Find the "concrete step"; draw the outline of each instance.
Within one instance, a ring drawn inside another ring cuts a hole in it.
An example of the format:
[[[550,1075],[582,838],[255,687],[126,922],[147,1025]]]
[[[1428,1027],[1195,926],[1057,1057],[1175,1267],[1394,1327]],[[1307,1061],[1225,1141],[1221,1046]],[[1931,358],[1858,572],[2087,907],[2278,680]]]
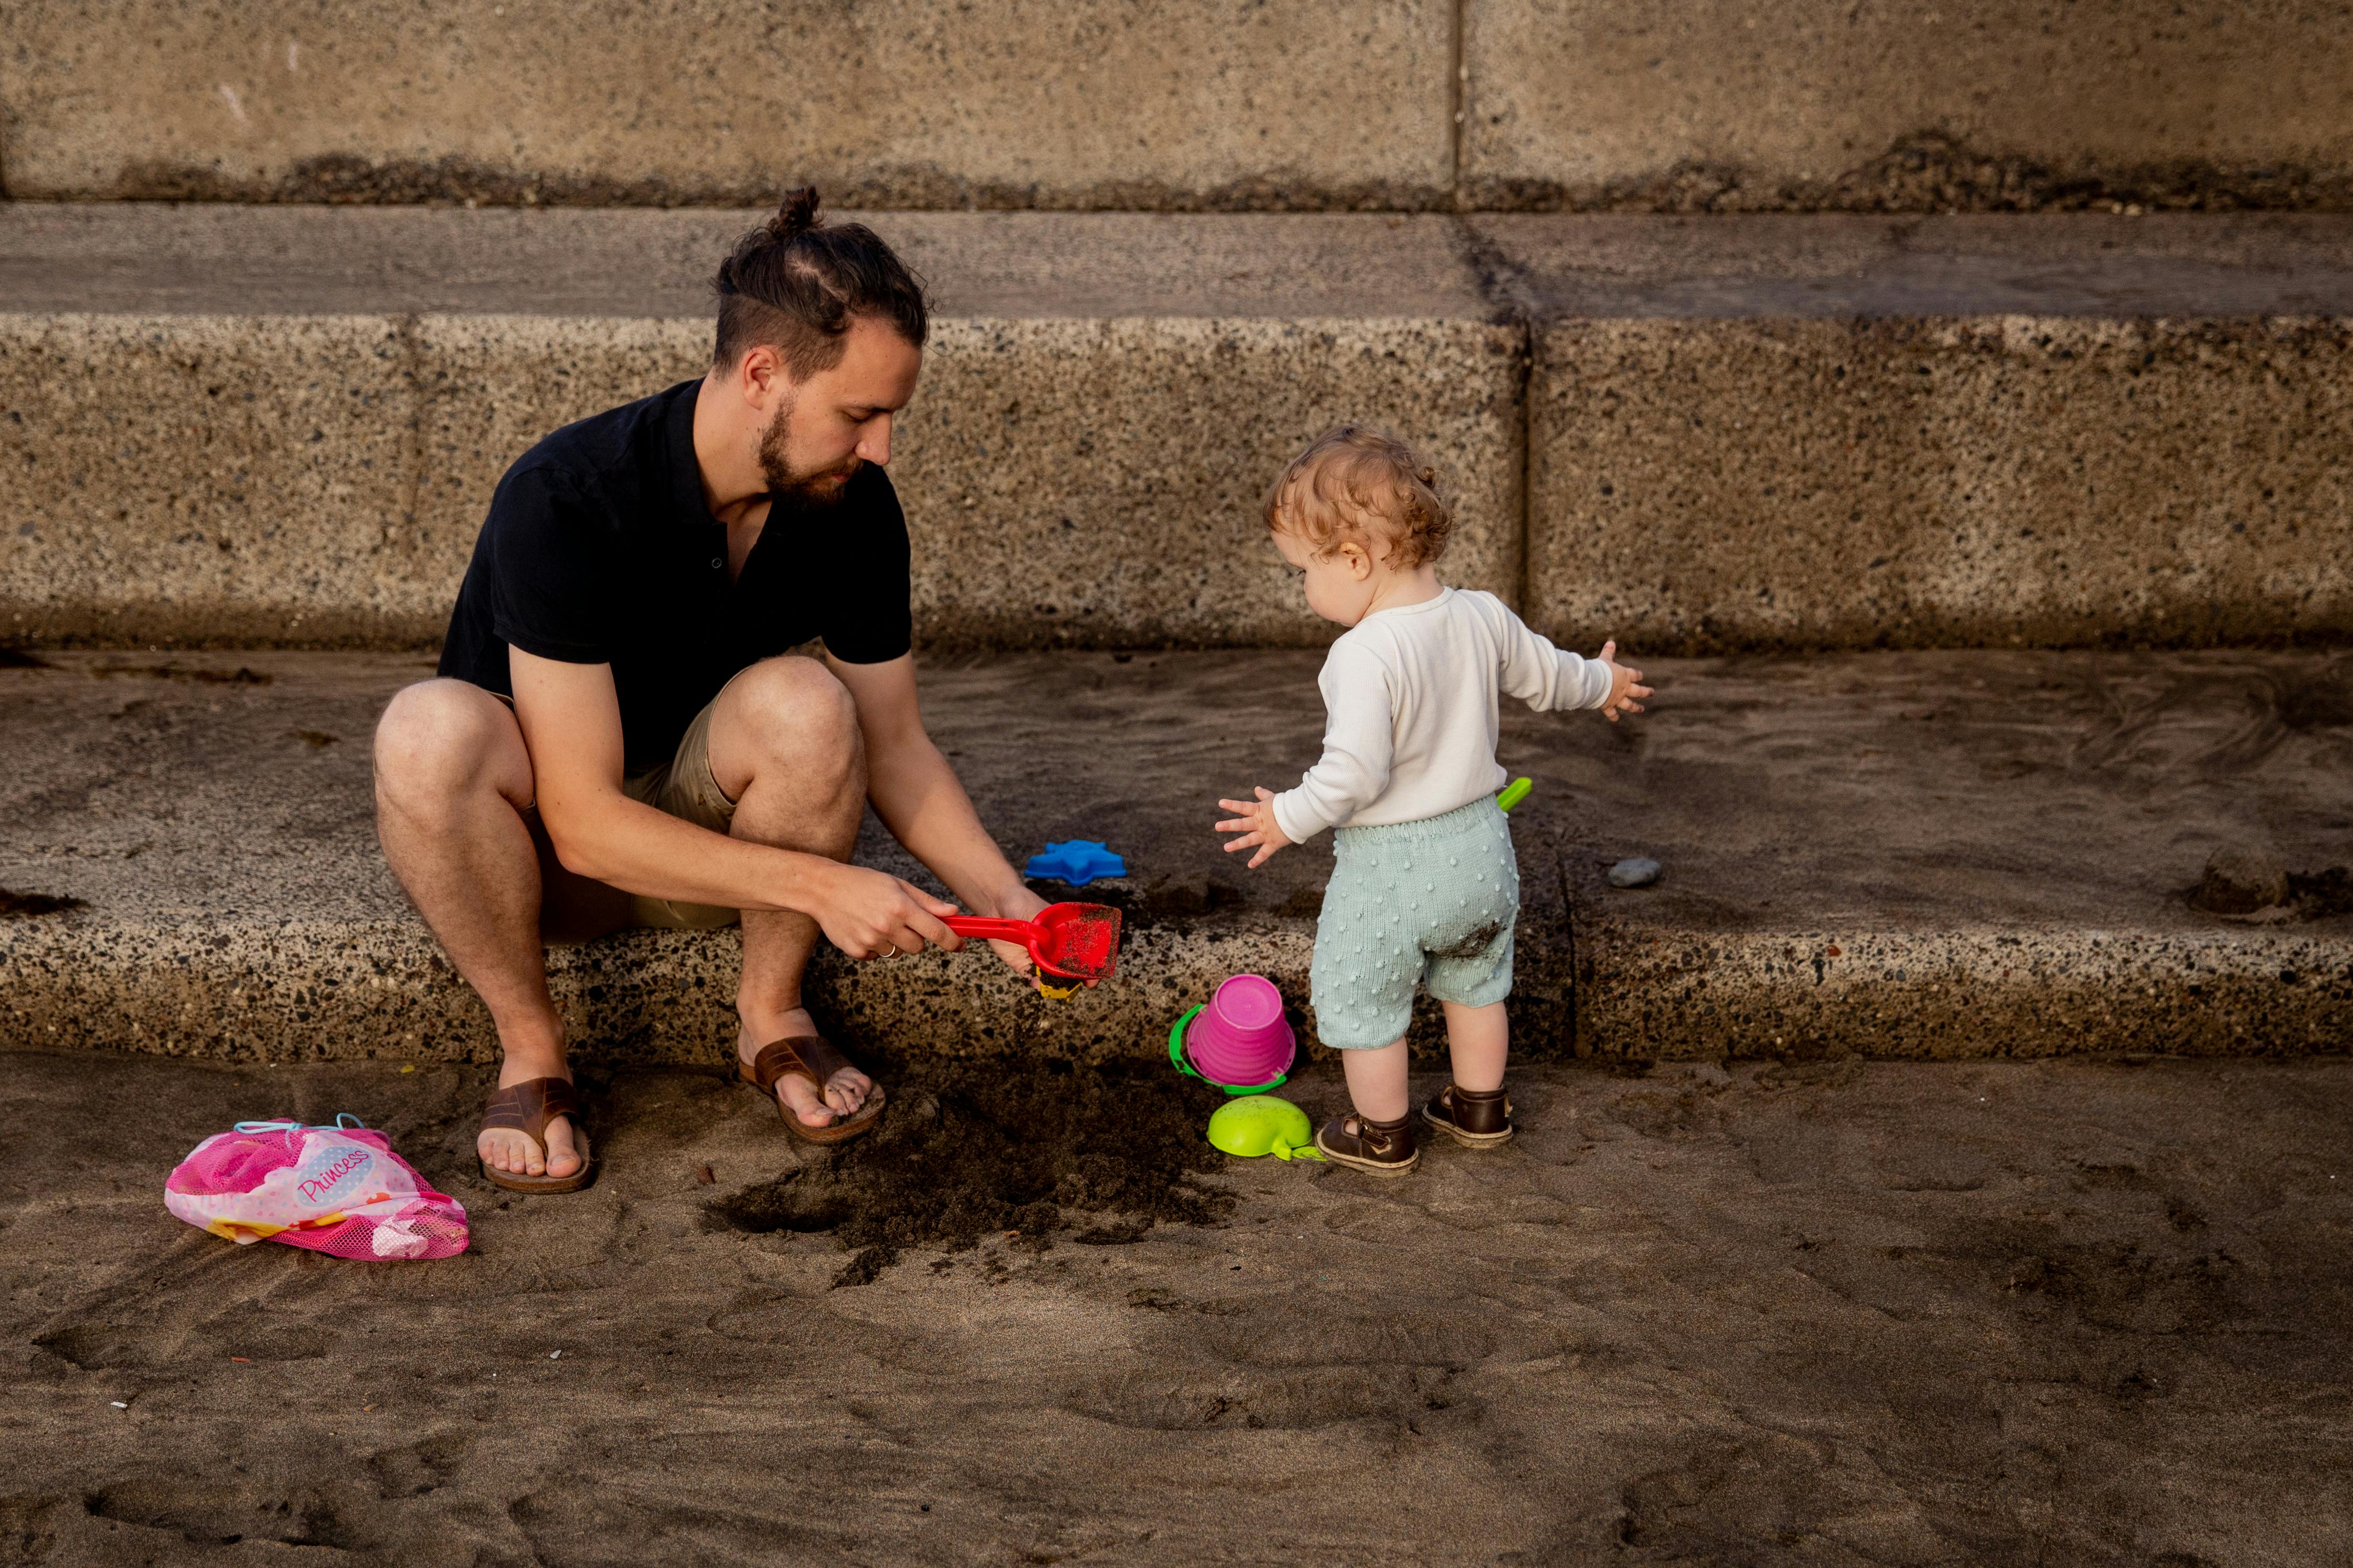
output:
[[[873,220],[934,281],[944,319],[892,465],[916,533],[918,626],[934,647],[1309,646],[1325,637],[1264,544],[1256,507],[1278,465],[1321,426],[1345,416],[1385,423],[1424,447],[1461,503],[1451,579],[1502,593],[1555,637],[1675,653],[1887,646],[2200,644],[2338,637],[2353,629],[2353,508],[2333,456],[2348,442],[2353,216],[1718,217],[878,214]],[[709,268],[754,213],[115,206],[0,205],[0,635],[20,641],[422,646],[438,637],[491,487],[506,465],[548,428],[696,373],[706,353]]]
[[[2334,455],[2353,440],[2353,228],[2343,220],[2072,218],[1581,220],[1505,216],[1472,220],[1482,247],[1533,333],[1526,604],[1556,634],[1613,628],[1644,647],[1688,653],[1800,647],[2172,645],[2341,637],[2353,627],[2353,494]]]
[[[2094,1051],[2199,1054],[2341,1052],[2353,1036],[2353,915],[2344,871],[2353,732],[2353,658],[2310,651],[1914,653],[1660,662],[1658,710],[1637,724],[1512,712],[1503,755],[1538,786],[1513,818],[1526,893],[1514,1019],[1531,1056],[1967,1058]],[[428,668],[414,655],[272,652],[164,656],[77,652],[0,672],[0,720],[13,763],[0,785],[0,883],[16,895],[0,924],[0,1026],[17,1042],[244,1058],[486,1059],[487,1016],[403,904],[373,842],[366,737],[385,697]],[[1311,651],[1029,655],[927,666],[926,715],[1009,853],[1073,836],[1105,839],[1130,858],[1130,878],[1090,892],[1126,905],[1132,932],[1118,978],[1064,1005],[1043,1002],[978,954],[817,966],[816,1003],[852,1037],[939,1053],[1154,1057],[1176,1017],[1228,973],[1268,973],[1301,1005],[1328,844],[1286,852],[1255,874],[1224,857],[1210,828],[1218,794],[1288,782],[1313,758],[1320,724]],[[582,1048],[617,1061],[719,1061],[733,1034],[733,934],[637,933],[558,951],[555,985]],[[2271,846],[2300,877],[2291,904],[2253,921],[2202,913],[2187,897],[2221,845]],[[1663,863],[1656,888],[1610,889],[1604,868],[1632,855]],[[861,856],[908,874],[916,870],[871,824]]]
[[[438,640],[496,478],[545,431],[708,368],[711,269],[757,215],[19,206],[1,208],[0,463],[14,479],[0,529],[0,626],[37,637],[421,644]],[[1460,580],[1513,592],[1521,568],[1524,332],[1495,322],[1448,220],[894,215],[877,223],[936,286],[941,313],[919,401],[895,440],[893,468],[917,537],[916,609],[928,640],[969,646],[1314,642],[1322,634],[1266,543],[1257,507],[1279,466],[1316,429],[1352,415],[1398,427],[1447,469],[1461,502]]]
[[[8,192],[20,197],[617,204],[754,203],[804,177],[871,206],[1173,209],[1543,207],[1953,211],[2128,202],[2292,207],[2352,200],[2353,142],[2342,103],[2353,35],[2332,7],[2122,0],[2091,7],[2031,0],[1655,7],[1607,0],[1411,0],[1372,7],[1323,0],[1169,0],[1144,9],[1114,0],[979,6],[933,0],[826,7],[776,1],[733,6],[426,0],[394,12],[348,0],[197,9],[151,0],[18,0],[0,71]]]

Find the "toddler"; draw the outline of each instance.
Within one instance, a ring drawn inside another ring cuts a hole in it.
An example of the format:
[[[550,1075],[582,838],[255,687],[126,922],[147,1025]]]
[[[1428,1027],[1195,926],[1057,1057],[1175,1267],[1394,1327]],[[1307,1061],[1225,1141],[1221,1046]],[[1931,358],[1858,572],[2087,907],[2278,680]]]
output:
[[[1651,695],[1638,670],[1615,663],[1613,641],[1593,660],[1556,649],[1490,594],[1444,587],[1435,573],[1452,520],[1433,489],[1435,478],[1399,440],[1360,426],[1340,426],[1320,437],[1283,470],[1263,510],[1277,551],[1303,577],[1307,604],[1320,616],[1350,628],[1333,644],[1318,680],[1328,711],[1323,755],[1295,788],[1279,795],[1258,786],[1254,801],[1222,800],[1229,852],[1253,847],[1252,868],[1283,847],[1335,827],[1335,862],[1320,917],[1310,982],[1320,1038],[1341,1050],[1354,1113],[1327,1121],[1315,1140],[1328,1160],[1371,1173],[1402,1175],[1419,1158],[1409,1124],[1406,1036],[1416,984],[1425,982],[1445,1014],[1453,1081],[1421,1110],[1429,1124],[1471,1148],[1496,1146],[1514,1135],[1504,1082],[1518,885],[1514,850],[1494,794],[1506,778],[1496,760],[1499,691],[1543,710],[1597,709],[1613,721]]]

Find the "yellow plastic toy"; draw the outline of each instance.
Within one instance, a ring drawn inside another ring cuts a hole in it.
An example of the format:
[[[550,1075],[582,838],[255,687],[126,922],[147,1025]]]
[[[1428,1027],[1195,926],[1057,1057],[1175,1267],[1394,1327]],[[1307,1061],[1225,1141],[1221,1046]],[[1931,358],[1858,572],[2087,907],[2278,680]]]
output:
[[[1212,1114],[1208,1130],[1208,1141],[1220,1151],[1241,1157],[1257,1157],[1271,1153],[1280,1160],[1324,1158],[1314,1144],[1313,1126],[1305,1113],[1293,1103],[1270,1093],[1231,1100]]]

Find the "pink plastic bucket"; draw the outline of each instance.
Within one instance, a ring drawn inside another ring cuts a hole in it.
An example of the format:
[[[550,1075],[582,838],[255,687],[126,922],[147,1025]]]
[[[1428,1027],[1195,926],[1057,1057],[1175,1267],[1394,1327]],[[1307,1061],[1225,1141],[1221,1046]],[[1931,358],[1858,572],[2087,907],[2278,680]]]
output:
[[[1208,1005],[1194,1015],[1185,1032],[1185,1055],[1202,1077],[1220,1085],[1252,1086],[1270,1084],[1285,1075],[1295,1058],[1295,1036],[1284,1016],[1282,995],[1272,983],[1258,974],[1240,974],[1222,982]]]

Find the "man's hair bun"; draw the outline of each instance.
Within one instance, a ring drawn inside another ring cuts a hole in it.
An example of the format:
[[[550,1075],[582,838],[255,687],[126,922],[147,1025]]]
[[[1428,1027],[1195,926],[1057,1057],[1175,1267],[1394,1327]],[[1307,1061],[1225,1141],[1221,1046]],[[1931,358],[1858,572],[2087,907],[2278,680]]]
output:
[[[820,197],[814,185],[802,187],[788,194],[776,213],[765,226],[766,233],[776,240],[787,243],[816,226]]]
[[[919,349],[928,334],[928,310],[921,282],[871,229],[861,224],[825,224],[818,221],[819,194],[813,185],[792,190],[767,221],[745,234],[718,268],[712,284],[720,300],[713,363],[723,369],[734,366],[750,348],[765,343],[780,350],[790,374],[797,381],[840,363],[850,322],[860,315],[878,318]]]

